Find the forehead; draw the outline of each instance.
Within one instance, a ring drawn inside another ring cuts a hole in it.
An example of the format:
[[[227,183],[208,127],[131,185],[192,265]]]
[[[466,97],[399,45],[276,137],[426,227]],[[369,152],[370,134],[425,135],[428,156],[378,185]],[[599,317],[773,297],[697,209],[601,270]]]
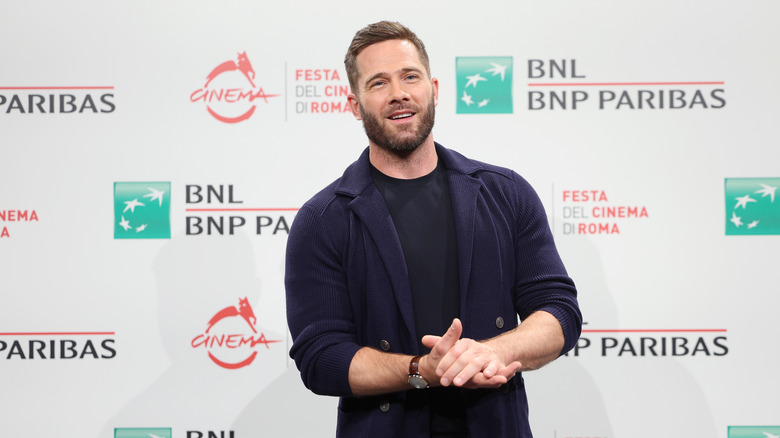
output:
[[[402,69],[415,68],[424,72],[425,70],[415,46],[407,40],[389,40],[378,43],[372,44],[361,51],[356,58],[358,68],[361,77],[373,75],[380,72],[385,72],[389,73]]]

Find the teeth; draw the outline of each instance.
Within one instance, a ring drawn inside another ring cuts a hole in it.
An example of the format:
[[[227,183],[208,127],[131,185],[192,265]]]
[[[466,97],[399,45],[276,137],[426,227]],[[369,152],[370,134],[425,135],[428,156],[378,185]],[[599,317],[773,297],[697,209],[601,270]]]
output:
[[[407,113],[399,115],[393,116],[390,118],[394,120],[410,117],[413,115],[410,113]]]

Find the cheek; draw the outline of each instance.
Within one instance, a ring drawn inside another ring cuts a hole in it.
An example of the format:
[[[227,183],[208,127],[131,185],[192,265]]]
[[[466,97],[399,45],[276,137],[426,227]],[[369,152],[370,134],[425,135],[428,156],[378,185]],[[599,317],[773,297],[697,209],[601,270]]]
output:
[[[419,90],[419,92],[415,93],[414,97],[417,103],[421,104],[423,103],[427,104],[428,102],[432,102],[435,104],[437,104],[438,99],[436,94],[430,89],[423,90]]]
[[[381,118],[382,117],[383,101],[380,99],[366,99],[364,102],[364,110],[369,113]]]

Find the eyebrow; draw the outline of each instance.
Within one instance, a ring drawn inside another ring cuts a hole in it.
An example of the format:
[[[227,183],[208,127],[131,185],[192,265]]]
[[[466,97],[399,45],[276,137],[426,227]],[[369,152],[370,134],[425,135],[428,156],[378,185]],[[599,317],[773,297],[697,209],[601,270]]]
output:
[[[390,73],[383,71],[376,73],[370,77],[365,80],[363,84],[364,87],[374,80],[381,77],[386,77],[390,75]],[[402,74],[411,72],[422,73],[422,70],[416,67],[404,67],[395,71]]]

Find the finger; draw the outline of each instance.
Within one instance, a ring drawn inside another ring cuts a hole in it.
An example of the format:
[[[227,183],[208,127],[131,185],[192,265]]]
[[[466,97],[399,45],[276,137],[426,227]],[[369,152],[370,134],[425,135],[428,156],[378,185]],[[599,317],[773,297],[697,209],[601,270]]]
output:
[[[496,371],[492,376],[483,372],[486,378],[490,379],[494,377],[504,377],[507,381],[512,379],[520,369],[520,362],[514,362],[504,368],[501,364],[497,362],[496,365],[497,366]]]
[[[488,379],[496,375],[501,367],[495,360],[490,362],[483,368],[482,373]]]
[[[471,355],[463,356],[468,350],[470,340],[466,339],[455,343],[443,357],[439,361],[436,370],[436,374],[442,378],[441,382],[446,387],[452,380],[466,365],[470,359]]]
[[[499,370],[501,374],[507,377],[507,379],[511,379],[520,369],[522,365],[519,361],[515,361],[508,365],[502,370]]]
[[[422,344],[426,347],[432,349],[436,343],[437,342],[441,339],[441,336],[429,335],[424,335],[422,339]]]
[[[462,323],[458,318],[454,318],[450,326],[447,330],[442,337],[443,341],[452,345],[459,340],[462,334]]]
[[[508,382],[507,378],[501,375],[497,375],[490,378],[486,378],[483,373],[478,373],[468,382],[463,387],[473,389],[480,388],[497,388],[504,384]]]
[[[462,385],[473,377],[477,373],[481,372],[490,359],[490,356],[486,356],[479,343],[470,339],[461,339],[440,362],[437,373],[442,372],[441,377],[446,381],[453,382],[458,386]]]
[[[463,367],[463,369],[452,379],[453,385],[461,387],[477,375],[480,374],[484,376],[484,374],[480,372],[482,368],[482,363],[479,361],[471,361]]]
[[[521,367],[521,363],[516,361],[503,368],[499,367],[499,368],[495,375],[491,377],[487,377],[484,372],[475,374],[470,380],[463,385],[464,388],[474,389],[481,388],[497,388],[506,383],[514,377]],[[500,364],[500,362],[495,362],[496,366]]]
[[[459,339],[462,333],[462,326],[459,319],[455,318],[452,324],[440,339],[435,344],[432,348],[432,355],[438,359],[442,358],[456,343]]]

